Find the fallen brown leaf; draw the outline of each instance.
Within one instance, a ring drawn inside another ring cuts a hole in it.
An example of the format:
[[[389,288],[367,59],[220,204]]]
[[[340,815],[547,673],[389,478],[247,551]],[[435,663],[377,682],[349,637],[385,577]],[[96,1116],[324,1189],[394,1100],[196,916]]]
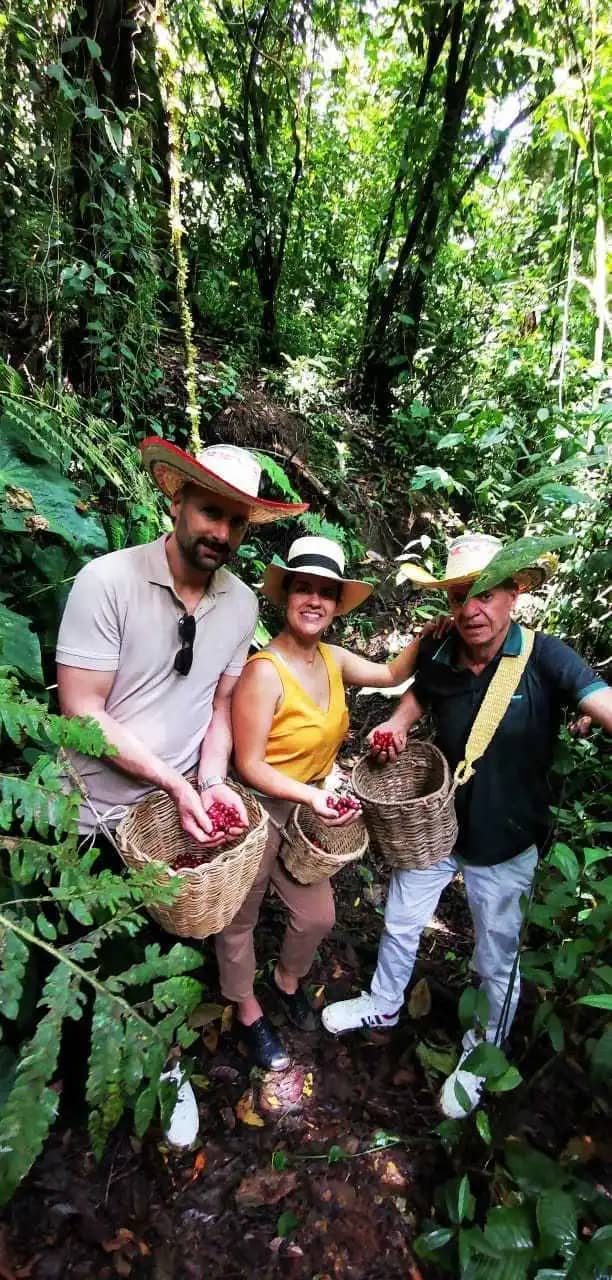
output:
[[[297,1174],[294,1170],[286,1170],[281,1173],[268,1169],[245,1176],[234,1194],[239,1207],[244,1208],[275,1204],[296,1188]]]
[[[264,1127],[264,1121],[261,1116],[254,1110],[253,1103],[253,1095],[252,1090],[248,1090],[239,1100],[235,1107],[235,1113],[238,1119],[248,1126],[255,1127]]]
[[[431,1009],[431,995],[426,978],[422,978],[419,982],[416,983],[411,992],[408,1003],[408,1013],[414,1019],[419,1019],[428,1015]]]

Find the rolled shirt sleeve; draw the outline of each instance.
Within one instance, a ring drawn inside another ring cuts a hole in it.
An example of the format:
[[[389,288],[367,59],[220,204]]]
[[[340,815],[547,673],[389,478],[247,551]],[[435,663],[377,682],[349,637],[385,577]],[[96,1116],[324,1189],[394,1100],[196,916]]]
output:
[[[224,670],[224,674],[230,676],[237,676],[241,673],[246,661],[256,628],[258,617],[258,608],[257,603],[253,601],[251,609],[251,619],[249,625],[236,646],[230,660]]]
[[[56,660],[58,664],[91,670],[113,672],[119,668],[121,641],[121,633],[116,594],[113,585],[99,569],[99,562],[93,561],[78,573],[68,598],[59,630],[56,651]]]
[[[581,657],[568,645],[554,636],[540,634],[539,643],[538,664],[548,678],[561,692],[567,699],[579,707],[583,700],[595,693],[605,690],[609,687]]]

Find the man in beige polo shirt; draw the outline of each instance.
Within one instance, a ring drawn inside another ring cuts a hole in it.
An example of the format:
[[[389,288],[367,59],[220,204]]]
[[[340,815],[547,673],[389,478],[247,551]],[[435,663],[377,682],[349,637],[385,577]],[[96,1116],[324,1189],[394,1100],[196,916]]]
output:
[[[245,661],[257,620],[257,604],[253,592],[224,566],[243,540],[249,522],[265,523],[305,511],[307,506],[266,501],[258,497],[260,469],[256,459],[244,449],[225,445],[211,446],[195,458],[154,436],[140,445],[144,463],[154,481],[170,499],[174,531],[150,544],[117,551],[94,560],[78,573],[64,611],[57,644],[58,692],[63,714],[94,717],[117,754],[101,761],[74,754],[71,762],[85,784],[87,795],[81,809],[79,827],[83,833],[116,827],[124,806],[133,804],[153,788],[164,789],[177,805],[183,829],[204,844],[220,843],[224,836],[214,837],[207,811],[216,800],[236,805],[245,826],[245,809],[224,784],[232,745],[230,711],[231,693]],[[184,775],[198,763],[198,790],[194,790]]]

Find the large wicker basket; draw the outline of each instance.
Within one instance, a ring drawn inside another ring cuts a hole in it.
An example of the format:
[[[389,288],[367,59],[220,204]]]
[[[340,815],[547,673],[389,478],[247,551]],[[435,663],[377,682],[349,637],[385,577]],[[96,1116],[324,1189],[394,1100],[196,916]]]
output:
[[[254,882],[267,840],[268,817],[252,794],[233,782],[232,787],[246,805],[250,826],[246,834],[211,851],[209,860],[194,868],[182,868],[176,872],[160,872],[159,882],[164,883],[171,876],[181,877],[183,888],[171,905],[149,907],[150,916],[168,932],[182,937],[203,938],[222,931],[236,915]],[[139,870],[153,861],[164,863],[170,868],[180,854],[197,850],[201,855],[203,847],[181,829],[176,806],[164,792],[156,791],[131,808],[117,828],[116,839],[123,860],[131,868]]]
[[[289,874],[302,884],[309,884],[333,876],[345,866],[361,858],[368,847],[368,834],[362,816],[346,826],[329,827],[307,806],[300,805],[293,810],[286,827],[288,838],[283,841],[280,850],[280,856]]]
[[[382,766],[369,756],[362,758],[353,769],[352,786],[362,805],[365,821],[374,843],[381,849],[386,860],[394,867],[405,869],[423,869],[441,860],[452,852],[457,836],[457,822],[448,763],[442,753],[431,743],[412,740],[396,761]]]

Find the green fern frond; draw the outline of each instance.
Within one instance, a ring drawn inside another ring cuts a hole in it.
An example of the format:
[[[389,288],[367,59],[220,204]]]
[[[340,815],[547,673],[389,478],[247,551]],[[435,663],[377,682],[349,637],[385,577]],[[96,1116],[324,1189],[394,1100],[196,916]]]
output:
[[[24,779],[13,775],[0,775],[0,826],[8,830],[15,819],[19,821],[23,830],[28,835],[33,828],[41,837],[47,837],[52,828],[60,835],[74,829],[79,805],[78,797],[74,793],[50,792],[46,786],[39,785],[29,777]]]
[[[287,499],[298,504],[302,501],[299,495],[293,487],[279,464],[267,455],[258,451],[253,451],[263,470],[273,483]]]
[[[202,957],[199,952],[180,943],[175,943],[167,954],[161,954],[160,944],[156,943],[146,946],[144,961],[134,965],[117,977],[122,986],[140,986],[157,979],[169,978],[182,975],[186,971],[200,967],[202,963]]]
[[[48,740],[56,746],[74,750],[97,758],[115,753],[115,749],[107,743],[100,725],[92,717],[79,717],[67,718],[49,712],[46,705],[27,695],[21,690],[17,680],[12,676],[0,676],[0,721],[8,735],[17,745],[21,745],[26,736],[36,741]]]
[[[13,933],[3,931],[0,937],[0,959],[2,967],[0,971],[0,1007],[4,1016],[14,1021],[18,1016],[28,956],[28,947]]]
[[[86,1096],[90,1107],[89,1130],[93,1149],[97,1159],[101,1158],[107,1137],[123,1115],[124,1105],[121,1087],[121,1072],[124,1047],[124,1023],[122,1018],[117,1018],[116,1006],[108,997],[98,994],[94,1003]]]
[[[24,384],[22,379],[18,372],[11,366],[4,361],[0,360],[0,393],[6,393],[13,396],[19,396],[23,394],[24,390]]]
[[[0,1115],[0,1204],[6,1204],[42,1149],[50,1128],[57,1114],[59,1094],[48,1085],[57,1067],[64,1018],[78,1019],[81,1015],[83,998],[78,980],[64,965],[57,965],[46,980],[39,1005],[47,1007],[47,1012],[39,1022],[33,1038],[24,1046],[19,1060],[13,1085]]]
[[[154,984],[152,1001],[156,1009],[162,1011],[175,1008],[181,1008],[184,1016],[186,1009],[190,1012],[195,1008],[202,997],[202,984],[195,979],[187,976],[175,976]]]

